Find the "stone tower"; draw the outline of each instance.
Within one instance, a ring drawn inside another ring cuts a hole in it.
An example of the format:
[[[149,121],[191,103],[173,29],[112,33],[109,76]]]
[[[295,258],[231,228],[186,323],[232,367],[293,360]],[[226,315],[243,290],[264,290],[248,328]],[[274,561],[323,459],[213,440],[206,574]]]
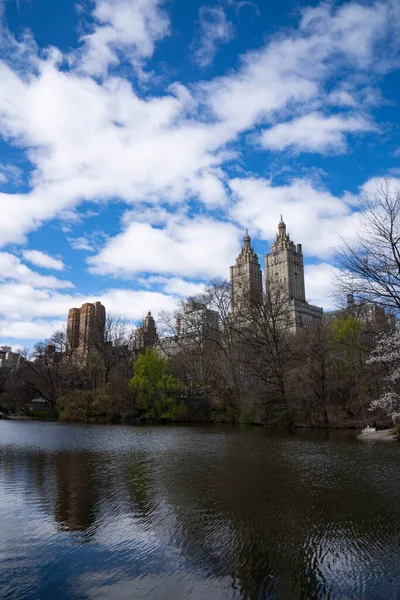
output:
[[[155,321],[150,311],[149,311],[143,322],[143,326],[135,330],[135,349],[139,351],[144,351],[148,347],[155,347],[157,340],[157,333]]]
[[[303,257],[301,244],[294,245],[286,231],[286,226],[281,217],[275,242],[271,246],[270,253],[265,256],[265,272],[267,288],[272,289],[279,286],[287,295],[289,300],[293,299],[302,302],[306,302],[304,275]]]
[[[246,228],[246,233],[244,237],[242,250],[236,259],[236,264],[230,267],[231,303],[231,314],[239,313],[245,302],[262,303],[262,274],[258,257],[251,245],[251,239]]]
[[[281,290],[287,298],[287,310],[286,327],[293,331],[314,324],[322,319],[323,309],[310,304],[306,301],[303,258],[302,248],[301,244],[294,245],[286,231],[286,226],[281,217],[275,242],[271,246],[270,253],[265,256],[265,274],[267,291]]]

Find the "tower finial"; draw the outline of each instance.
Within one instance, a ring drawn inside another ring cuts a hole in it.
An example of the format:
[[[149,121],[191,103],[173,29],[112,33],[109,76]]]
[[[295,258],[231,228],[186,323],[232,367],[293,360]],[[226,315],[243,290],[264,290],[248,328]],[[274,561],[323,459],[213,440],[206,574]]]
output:
[[[281,213],[280,220],[280,221],[278,225],[278,236],[280,237],[284,237],[286,234],[286,224],[284,223],[282,214]]]
[[[248,233],[248,229],[246,227],[246,232],[243,240],[244,242],[244,247],[246,248],[250,248],[251,239]]]

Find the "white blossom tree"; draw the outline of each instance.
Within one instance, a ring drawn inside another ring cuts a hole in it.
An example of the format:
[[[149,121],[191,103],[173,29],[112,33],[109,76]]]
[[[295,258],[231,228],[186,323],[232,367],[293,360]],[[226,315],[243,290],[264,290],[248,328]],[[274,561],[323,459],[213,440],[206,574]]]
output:
[[[400,420],[400,331],[393,332],[384,334],[379,340],[376,346],[372,352],[367,362],[369,364],[376,364],[382,367],[385,372],[384,380],[386,389],[380,397],[372,402],[369,409],[372,411],[378,409],[383,410],[391,419],[394,425],[398,424]]]

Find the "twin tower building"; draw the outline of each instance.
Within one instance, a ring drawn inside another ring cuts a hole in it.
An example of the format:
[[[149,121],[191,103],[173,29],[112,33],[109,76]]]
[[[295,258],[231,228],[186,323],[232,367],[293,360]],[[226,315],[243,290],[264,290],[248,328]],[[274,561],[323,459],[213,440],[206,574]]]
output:
[[[294,330],[310,325],[322,319],[323,309],[312,305],[306,302],[302,247],[293,243],[286,231],[286,226],[281,217],[275,242],[271,246],[270,253],[265,256],[265,267],[266,289],[271,298],[279,290],[279,297],[284,300],[287,307],[288,327]],[[258,257],[251,245],[251,240],[246,230],[243,242],[243,246],[234,266],[230,266],[231,302],[231,315],[239,319],[249,301],[261,305],[263,298],[262,273]],[[67,346],[69,350],[84,355],[93,347],[104,345],[106,316],[105,307],[99,302],[83,304],[81,308],[71,308],[68,315],[67,336]],[[135,338],[140,345],[147,345],[156,338],[156,330],[153,318],[149,312],[142,327],[136,331]]]
[[[323,309],[312,305],[306,301],[303,256],[301,244],[294,245],[286,231],[286,226],[281,217],[275,242],[271,246],[270,253],[265,255],[265,271],[266,289],[270,298],[277,297],[284,299],[287,304],[289,327],[295,330],[302,327],[311,325],[322,319]],[[238,316],[244,308],[244,303],[248,302],[261,305],[263,294],[262,273],[258,257],[251,245],[251,239],[247,231],[243,241],[243,246],[234,266],[230,266],[231,302],[231,313]]]

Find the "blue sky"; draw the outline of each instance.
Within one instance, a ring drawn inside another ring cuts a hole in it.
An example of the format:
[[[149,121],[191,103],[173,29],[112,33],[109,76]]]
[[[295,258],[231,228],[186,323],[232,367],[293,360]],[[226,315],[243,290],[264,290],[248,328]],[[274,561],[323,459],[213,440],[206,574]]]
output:
[[[0,0],[0,299],[0,344],[31,345],[65,324],[68,308],[99,298],[110,312],[139,321],[145,313],[173,309],[178,298],[198,292],[209,279],[229,276],[229,268],[239,251],[244,229],[248,227],[261,261],[275,235],[281,212],[294,243],[302,243],[306,259],[306,292],[309,301],[332,309],[330,290],[335,273],[334,250],[342,236],[351,240],[360,218],[359,194],[373,194],[380,177],[390,178],[392,187],[399,185],[400,3],[396,0],[360,2],[322,2],[226,0],[203,2],[196,0],[63,0]]]

